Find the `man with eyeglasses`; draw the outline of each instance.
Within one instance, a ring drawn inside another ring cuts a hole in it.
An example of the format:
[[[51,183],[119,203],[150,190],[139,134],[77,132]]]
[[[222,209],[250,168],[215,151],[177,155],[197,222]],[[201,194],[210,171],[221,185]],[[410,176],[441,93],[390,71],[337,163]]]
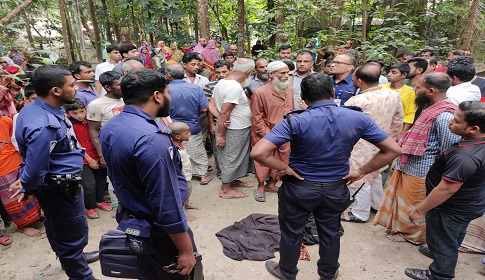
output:
[[[330,68],[331,79],[333,80],[335,93],[334,99],[335,103],[339,106],[344,105],[347,100],[351,97],[355,95],[356,89],[354,85],[352,72],[353,72],[356,61],[355,57],[351,54],[347,53],[343,53],[338,55],[333,59],[332,64],[333,67]]]
[[[306,50],[302,50],[298,52],[295,60],[296,64],[296,70],[293,79],[293,90],[294,102],[295,110],[306,109],[307,106],[301,98],[301,83],[304,78],[314,73],[313,68],[314,61],[313,60],[313,55],[311,51]]]

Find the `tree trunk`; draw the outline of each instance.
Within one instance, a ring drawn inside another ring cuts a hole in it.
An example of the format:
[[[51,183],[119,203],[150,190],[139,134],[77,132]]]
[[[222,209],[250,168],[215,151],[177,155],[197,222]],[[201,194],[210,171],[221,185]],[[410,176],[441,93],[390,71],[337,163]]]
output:
[[[210,28],[208,18],[208,0],[197,0],[197,16],[199,29],[200,37],[205,38],[206,38],[207,41],[210,37]]]
[[[330,21],[330,27],[334,28],[336,30],[341,30],[342,20],[341,16],[335,15],[336,16],[331,16]],[[342,0],[336,0],[333,5],[335,7],[340,7],[344,6],[344,1]]]
[[[26,31],[30,46],[33,48],[35,48],[34,40],[32,35],[30,21],[28,16],[24,9],[23,11],[22,9],[22,13],[23,19],[24,17]]]
[[[110,42],[111,44],[115,44],[115,42],[112,35],[111,26],[111,21],[110,23],[111,18],[109,14],[109,11],[107,7],[106,0],[101,0],[102,5],[103,9],[103,15],[105,19],[106,23],[106,40]]]
[[[364,61],[366,60],[366,46],[367,26],[367,0],[362,0],[362,39],[361,37],[362,51],[361,60]]]
[[[0,25],[5,25],[8,23],[18,14],[31,4],[32,4],[33,0],[28,0],[23,3],[19,5],[15,8],[3,18],[1,19],[0,20]]]
[[[483,23],[484,19],[485,5],[484,0],[473,0],[466,16],[460,25],[467,28],[462,28],[459,34],[459,40],[457,46],[458,49],[467,50],[473,53],[475,50],[479,41],[483,34],[480,24]]]
[[[78,43],[76,39],[76,36],[73,29],[72,21],[69,9],[68,10],[66,6],[66,19],[68,36],[71,48],[71,54],[73,58],[73,60],[81,60],[83,59],[80,52],[80,48]]]
[[[115,32],[116,42],[120,42],[121,40],[121,36],[119,24],[115,24],[115,27],[114,25]]]
[[[280,44],[283,40],[283,26],[285,14],[285,6],[283,0],[277,0],[277,7],[275,20],[276,26],[274,43],[277,45]]]
[[[220,18],[220,16],[218,10],[216,10],[214,5],[209,4],[209,6],[213,12],[220,26],[221,30],[221,37],[226,40],[227,40],[228,35],[228,31],[227,28],[223,23]]]
[[[85,37],[84,32],[83,34],[81,25],[82,27],[81,11],[81,7],[79,1],[80,0],[74,0],[74,4],[75,22],[74,27],[78,40],[77,42],[79,47],[78,49],[79,57],[82,61],[86,59],[86,57],[82,57],[86,54]],[[89,31],[90,33],[89,26],[86,30],[86,35],[87,33],[89,37]]]
[[[99,27],[96,15],[95,13],[94,0],[88,0],[88,4],[90,13],[91,21],[93,25],[93,30],[95,38],[95,40],[96,56],[98,61],[102,61],[103,57],[102,56],[102,51],[101,40],[100,36]]]
[[[275,6],[275,0],[267,0],[267,11],[272,13]],[[270,37],[268,40],[269,47],[270,46],[274,46],[275,44],[275,40],[276,32],[274,32]],[[273,17],[268,19],[268,24],[270,28],[274,25],[276,25],[275,17]]]
[[[82,25],[87,31],[88,36],[93,46],[96,48],[95,41],[93,37],[93,35],[90,31],[90,28],[87,22],[87,19],[81,7],[79,10]]]
[[[65,51],[66,58],[68,62],[70,65],[73,61],[73,55],[72,57],[71,52],[70,45],[68,35],[67,28],[66,9],[65,0],[58,0],[59,4],[59,10],[61,18],[62,32],[63,39]]]
[[[245,43],[244,37],[245,29],[245,5],[244,0],[238,0],[238,38],[237,42],[238,50],[238,57],[244,57],[245,49],[244,43]]]

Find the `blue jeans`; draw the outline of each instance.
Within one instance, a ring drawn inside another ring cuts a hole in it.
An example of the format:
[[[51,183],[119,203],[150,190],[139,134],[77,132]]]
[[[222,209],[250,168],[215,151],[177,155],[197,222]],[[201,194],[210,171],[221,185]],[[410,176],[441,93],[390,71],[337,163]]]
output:
[[[279,221],[281,233],[280,248],[280,257],[279,266],[282,273],[287,279],[295,279],[298,272],[297,265],[300,254],[300,247],[302,243],[303,233],[308,216],[313,212],[317,228],[319,239],[319,254],[320,258],[317,263],[318,269],[318,274],[322,277],[329,278],[334,276],[339,266],[340,237],[339,233],[340,223],[340,216],[344,210],[348,207],[350,198],[349,191],[343,182],[341,186],[332,188],[328,187],[324,187],[317,189],[313,189],[302,187],[288,182],[284,182],[278,192],[279,201],[278,205]]]
[[[455,214],[451,214],[441,210],[432,209],[426,213],[426,240],[430,251],[433,257],[433,261],[429,267],[430,272],[435,279],[442,280],[455,278],[455,269],[458,257],[458,248],[462,242],[466,233],[466,229],[469,223],[472,219]]]

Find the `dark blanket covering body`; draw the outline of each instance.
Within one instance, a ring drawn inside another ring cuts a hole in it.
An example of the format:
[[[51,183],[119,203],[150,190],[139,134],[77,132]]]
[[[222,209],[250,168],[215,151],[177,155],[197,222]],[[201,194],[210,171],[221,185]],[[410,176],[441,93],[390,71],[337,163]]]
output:
[[[225,228],[216,234],[223,247],[223,253],[230,258],[236,260],[244,260],[242,259],[263,261],[274,257],[274,252],[278,251],[279,247],[279,243],[281,236],[278,219],[279,216],[267,214],[252,214],[240,221],[235,223],[231,226]],[[303,243],[307,245],[313,245],[318,243],[318,237],[313,215],[310,216],[307,221],[306,227],[303,234]]]
[[[231,226],[227,227],[215,234],[223,245],[223,253],[230,258],[236,260],[241,260],[245,259],[263,261],[274,257],[274,252],[279,249],[279,242],[281,237],[278,219],[277,215],[261,214],[252,214],[238,222],[236,222]]]

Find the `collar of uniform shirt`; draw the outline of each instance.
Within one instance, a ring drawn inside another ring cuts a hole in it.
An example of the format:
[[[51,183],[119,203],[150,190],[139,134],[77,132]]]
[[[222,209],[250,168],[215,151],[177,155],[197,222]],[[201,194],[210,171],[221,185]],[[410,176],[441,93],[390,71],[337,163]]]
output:
[[[146,119],[148,122],[153,124],[157,126],[160,130],[165,129],[167,128],[163,126],[163,124],[159,122],[154,118],[144,111],[136,107],[128,105],[125,105],[123,108],[123,112],[130,114],[134,114],[142,117]]]
[[[334,100],[321,100],[323,101],[318,101],[313,103],[310,105],[309,105],[307,109],[321,107],[337,107]]]
[[[340,81],[338,82],[340,83],[344,82],[348,84],[352,84],[353,78],[352,74],[349,74],[349,75]],[[335,79],[336,77],[337,76],[333,75],[331,77],[335,84]]]
[[[34,104],[39,105],[37,106],[41,107],[50,112],[60,119],[64,120],[65,118],[65,111],[63,107],[57,109],[49,104],[45,102],[41,99],[40,98],[36,98],[34,101]]]

